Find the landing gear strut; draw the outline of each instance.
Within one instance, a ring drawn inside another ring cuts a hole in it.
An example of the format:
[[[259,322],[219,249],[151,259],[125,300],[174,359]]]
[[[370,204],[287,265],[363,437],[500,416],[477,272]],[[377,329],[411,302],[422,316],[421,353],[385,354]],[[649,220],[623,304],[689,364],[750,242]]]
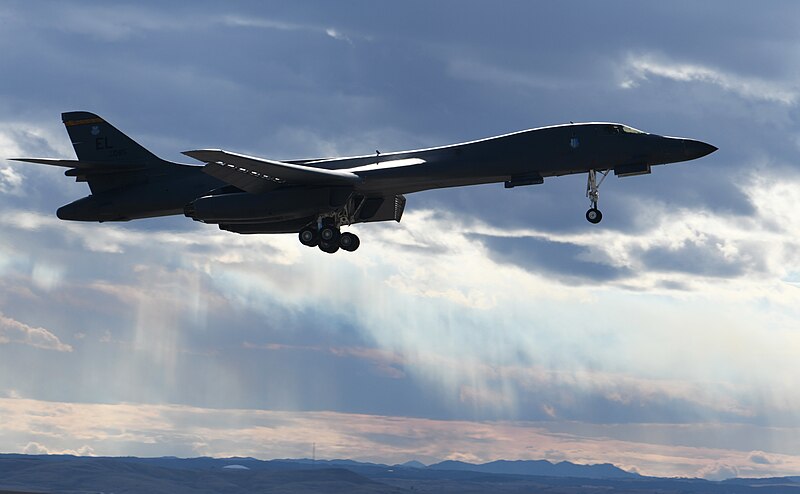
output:
[[[608,175],[611,170],[600,171],[601,179],[597,182],[597,175],[598,171],[594,169],[590,169],[588,175],[586,195],[591,201],[591,207],[586,213],[586,219],[593,224],[599,223],[602,219],[602,212],[598,209],[599,191],[599,187]]]
[[[366,201],[364,196],[352,194],[346,201],[342,208],[332,212],[322,214],[312,223],[302,228],[299,232],[299,239],[302,244],[311,247],[317,246],[322,251],[328,253],[335,253],[340,249],[351,252],[356,250],[360,245],[360,240],[358,236],[352,233],[339,231],[341,226],[350,225],[357,222],[357,218]]]

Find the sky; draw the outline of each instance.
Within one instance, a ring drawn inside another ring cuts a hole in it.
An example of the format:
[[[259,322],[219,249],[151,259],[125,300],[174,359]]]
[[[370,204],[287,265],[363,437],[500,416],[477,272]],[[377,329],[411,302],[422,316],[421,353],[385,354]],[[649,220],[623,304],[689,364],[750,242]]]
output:
[[[476,1],[342,2],[23,2],[0,2],[0,376],[0,451],[105,455],[303,457],[342,458],[381,462],[522,459],[614,464],[647,475],[705,477],[800,475],[800,215],[800,4],[793,2]],[[94,111],[162,158],[187,163],[183,150],[215,147],[276,160],[374,153],[441,145],[570,121],[613,121],[658,134],[694,138],[716,145],[720,150],[698,161],[655,167],[651,175],[619,179],[611,175],[601,188],[602,224],[586,223],[585,176],[550,178],[541,185],[506,190],[499,184],[409,194],[403,222],[355,225],[362,244],[358,252],[330,255],[300,245],[295,235],[241,236],[178,217],[103,224],[62,222],[55,209],[90,192],[58,169],[4,160],[13,157],[75,158],[59,114],[65,111]]]

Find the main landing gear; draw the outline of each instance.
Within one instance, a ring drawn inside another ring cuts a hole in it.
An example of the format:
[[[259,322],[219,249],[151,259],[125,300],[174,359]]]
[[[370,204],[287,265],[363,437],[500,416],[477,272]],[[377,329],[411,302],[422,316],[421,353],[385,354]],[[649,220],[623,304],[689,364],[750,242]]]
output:
[[[360,245],[360,240],[358,236],[352,233],[346,232],[342,233],[335,223],[326,218],[320,226],[316,225],[309,225],[300,230],[299,235],[299,239],[302,244],[311,247],[317,247],[324,252],[333,254],[340,249],[351,252],[356,250]]]
[[[586,213],[586,218],[590,223],[597,224],[602,220],[602,212],[598,209],[599,191],[599,187],[608,175],[611,170],[600,171],[601,177],[599,183],[597,180],[597,175],[598,171],[594,169],[590,169],[588,175],[586,195],[591,201],[591,207]]]

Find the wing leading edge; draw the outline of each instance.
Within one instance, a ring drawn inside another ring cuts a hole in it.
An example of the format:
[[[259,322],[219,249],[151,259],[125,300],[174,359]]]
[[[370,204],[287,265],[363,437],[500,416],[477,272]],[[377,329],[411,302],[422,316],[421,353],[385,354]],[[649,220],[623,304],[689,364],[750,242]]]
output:
[[[255,193],[263,192],[273,189],[282,183],[318,185],[336,185],[357,183],[363,179],[352,172],[325,169],[260,158],[219,150],[206,149],[187,151],[183,154],[207,163],[203,170],[206,173],[248,192]]]
[[[183,154],[206,163],[204,172],[250,193],[259,193],[269,191],[284,183],[311,185],[350,185],[362,182],[371,172],[388,169],[405,167],[423,164],[425,160],[418,158],[407,158],[374,163],[343,169],[330,169],[266,159],[215,149],[183,151]]]

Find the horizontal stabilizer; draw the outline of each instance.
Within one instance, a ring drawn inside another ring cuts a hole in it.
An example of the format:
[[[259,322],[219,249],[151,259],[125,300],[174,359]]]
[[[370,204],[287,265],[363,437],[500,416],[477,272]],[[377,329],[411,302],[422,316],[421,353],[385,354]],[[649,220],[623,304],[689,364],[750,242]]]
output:
[[[129,164],[90,162],[75,160],[40,158],[11,158],[12,161],[26,162],[46,165],[80,169],[95,169],[102,170],[106,172],[121,171],[130,171],[144,168],[143,166],[135,164]]]
[[[77,160],[56,159],[44,158],[8,158],[13,161],[25,162],[71,168],[78,168],[85,164]]]
[[[314,185],[334,185],[361,181],[361,177],[352,172],[319,168],[254,157],[220,150],[187,150],[184,154],[207,164],[202,171],[206,173],[248,192],[257,193],[268,191],[283,183]]]
[[[112,189],[125,184],[139,182],[153,168],[143,164],[127,163],[112,163],[90,162],[75,160],[40,158],[15,158],[11,160],[68,168],[64,174],[69,177],[75,177],[76,181],[89,183],[94,192]]]

